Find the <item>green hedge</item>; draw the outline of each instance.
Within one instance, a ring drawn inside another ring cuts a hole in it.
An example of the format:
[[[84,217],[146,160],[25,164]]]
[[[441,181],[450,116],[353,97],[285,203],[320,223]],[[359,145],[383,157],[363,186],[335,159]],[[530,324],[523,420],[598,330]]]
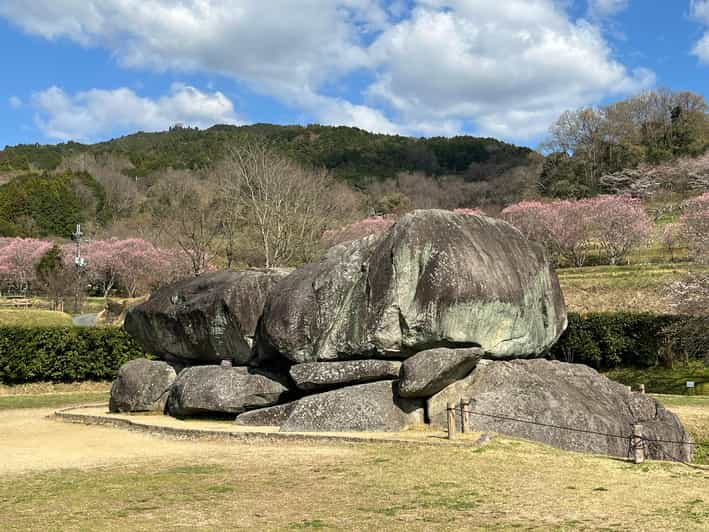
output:
[[[43,381],[65,382],[89,380],[111,380],[115,377],[120,366],[131,359],[146,357],[142,349],[123,331],[117,328],[33,328],[8,327],[0,329],[0,382],[7,384],[14,384]]]
[[[646,368],[658,365],[658,363],[697,357],[697,353],[687,354],[687,344],[691,335],[704,334],[709,330],[709,320],[672,315],[660,315],[645,313],[593,313],[586,315],[569,313],[569,326],[558,342],[551,350],[551,358],[576,363],[582,363],[601,370],[608,370],[618,367]]]

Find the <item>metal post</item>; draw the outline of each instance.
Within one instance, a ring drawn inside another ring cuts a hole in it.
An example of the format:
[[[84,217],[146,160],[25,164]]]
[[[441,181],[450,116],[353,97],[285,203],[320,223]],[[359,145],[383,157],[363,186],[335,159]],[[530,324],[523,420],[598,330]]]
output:
[[[451,440],[455,438],[456,430],[455,407],[455,403],[451,402],[447,404],[447,421],[448,435],[448,439]]]
[[[460,405],[461,411],[461,425],[462,433],[466,433],[470,432],[469,421],[469,400],[461,399]]]
[[[645,458],[643,434],[643,425],[639,424],[633,424],[633,432],[631,438],[631,447],[633,462],[636,464],[640,464],[644,462]]]

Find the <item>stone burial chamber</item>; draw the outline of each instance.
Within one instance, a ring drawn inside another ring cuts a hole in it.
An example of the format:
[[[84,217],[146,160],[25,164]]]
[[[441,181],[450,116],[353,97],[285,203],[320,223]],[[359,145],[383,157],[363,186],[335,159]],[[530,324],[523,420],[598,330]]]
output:
[[[442,426],[448,402],[470,401],[472,408],[512,418],[550,421],[552,425],[599,428],[598,432],[628,434],[632,423],[642,423],[653,439],[687,441],[687,435],[677,418],[648,396],[633,394],[587,367],[542,359],[567,327],[566,310],[556,275],[541,246],[526,239],[518,230],[501,220],[440,210],[419,210],[405,215],[385,233],[331,247],[320,260],[295,269],[255,269],[209,273],[162,288],[126,315],[125,328],[145,350],[162,361],[132,361],[122,367],[112,389],[110,409],[121,412],[159,410],[177,417],[232,415],[238,425],[279,427],[284,432],[400,431],[416,425]],[[626,456],[627,441],[558,431],[472,415],[473,429],[535,440],[564,449]],[[690,458],[689,450],[654,443],[647,448],[651,458],[663,458],[663,452]]]

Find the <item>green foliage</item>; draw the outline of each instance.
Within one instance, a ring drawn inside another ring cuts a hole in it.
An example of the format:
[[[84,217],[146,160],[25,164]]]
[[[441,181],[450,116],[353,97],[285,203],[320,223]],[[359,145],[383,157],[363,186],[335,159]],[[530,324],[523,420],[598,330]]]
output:
[[[32,168],[52,169],[57,167],[61,158],[83,152],[96,154],[111,153],[128,157],[135,168],[128,170],[131,176],[144,177],[163,169],[194,170],[206,168],[223,157],[228,146],[255,140],[264,142],[301,163],[330,169],[340,178],[361,187],[371,179],[382,179],[394,176],[398,173],[419,171],[431,175],[455,174],[462,175],[474,164],[495,163],[510,167],[524,163],[531,150],[504,143],[494,139],[465,136],[450,138],[420,139],[409,137],[375,134],[356,128],[310,125],[306,127],[256,124],[242,127],[218,125],[203,131],[189,128],[174,128],[167,132],[153,133],[142,132],[94,145],[70,143],[53,146],[27,145],[7,148],[0,152],[0,170],[28,170]]]
[[[37,274],[40,280],[45,279],[51,275],[55,275],[64,269],[64,265],[61,250],[58,245],[54,244],[40,259],[36,267]]]
[[[37,174],[29,174],[17,177],[0,187],[0,236],[24,236],[41,237],[51,235],[69,236],[72,232],[75,224],[84,222],[89,212],[100,219],[105,199],[102,187],[92,177],[85,173],[68,173],[63,175]],[[87,189],[93,197],[92,205],[87,205],[87,199],[79,193],[79,187]]]
[[[89,380],[111,380],[115,377],[120,366],[129,360],[147,356],[140,347],[121,329],[111,328],[41,328],[2,327],[0,331],[0,382],[7,384],[16,384],[43,381],[65,382]]]
[[[565,361],[586,364],[597,369],[607,370],[618,367],[653,367],[668,360],[684,358],[684,353],[669,351],[683,348],[678,344],[673,344],[667,334],[668,328],[674,324],[686,321],[686,317],[671,315],[659,315],[647,313],[620,313],[593,313],[585,315],[569,313],[569,327],[551,351],[552,358]],[[705,320],[703,329],[709,328],[709,321]]]

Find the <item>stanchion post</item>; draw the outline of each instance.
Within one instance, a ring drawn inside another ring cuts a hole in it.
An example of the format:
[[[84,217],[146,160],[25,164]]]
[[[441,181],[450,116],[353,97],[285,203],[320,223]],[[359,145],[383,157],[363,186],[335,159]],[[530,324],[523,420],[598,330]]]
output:
[[[644,446],[643,439],[643,426],[640,424],[633,424],[633,432],[631,438],[631,445],[633,462],[636,464],[640,464],[644,462],[645,458]]]
[[[447,403],[447,417],[448,439],[452,441],[455,437],[456,431],[455,406],[455,403]]]
[[[461,399],[460,403],[461,415],[461,429],[462,433],[466,433],[470,432],[469,421],[469,404],[470,404],[469,400]]]

